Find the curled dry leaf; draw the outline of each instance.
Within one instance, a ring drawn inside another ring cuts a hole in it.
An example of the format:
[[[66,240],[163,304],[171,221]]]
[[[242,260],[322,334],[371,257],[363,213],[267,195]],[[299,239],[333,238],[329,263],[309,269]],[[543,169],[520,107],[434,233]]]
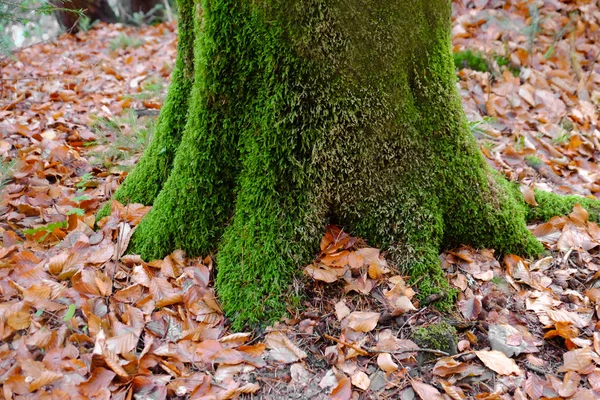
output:
[[[344,377],[339,381],[337,385],[333,390],[330,397],[330,400],[349,400],[352,396],[351,382],[349,378]]]
[[[390,373],[395,371],[398,370],[398,366],[393,360],[391,354],[387,353],[380,353],[377,358],[377,363],[379,367],[380,368],[387,373]]]
[[[457,386],[453,386],[449,383],[444,381],[441,381],[440,383],[442,387],[448,396],[453,400],[461,400],[466,399],[466,396],[461,388]]]
[[[477,297],[473,297],[469,299],[461,301],[459,304],[459,308],[463,316],[468,320],[474,320],[478,317],[482,310],[482,304],[481,299],[478,295]]]
[[[584,347],[586,348],[572,350],[564,353],[563,356],[563,366],[558,369],[558,372],[565,372],[569,371],[580,372],[589,367],[592,363],[592,358],[593,356],[591,347]]]
[[[356,387],[363,390],[367,390],[368,389],[370,384],[370,380],[368,376],[363,372],[359,371],[352,375],[351,383]]]
[[[333,268],[326,266],[322,264],[311,264],[305,268],[305,272],[313,278],[313,279],[326,282],[327,283],[332,283],[336,281],[345,274],[346,270],[343,268]]]
[[[465,363],[457,361],[450,357],[445,357],[438,360],[433,369],[433,374],[441,377],[445,377],[449,375],[461,373],[469,369],[469,365]]]
[[[520,187],[521,192],[523,195],[525,202],[530,205],[535,207],[539,204],[536,202],[535,193],[533,189],[531,187],[522,185]]]

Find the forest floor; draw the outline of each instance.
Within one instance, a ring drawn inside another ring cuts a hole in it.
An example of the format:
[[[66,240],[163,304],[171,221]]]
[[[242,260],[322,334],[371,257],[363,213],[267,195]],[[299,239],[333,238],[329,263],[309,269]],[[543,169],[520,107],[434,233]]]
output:
[[[142,28],[99,25],[90,31],[26,48],[0,61],[0,236],[0,398],[106,399],[159,398],[223,399],[227,398],[440,399],[483,399],[600,399],[600,229],[579,206],[569,215],[529,227],[549,250],[541,259],[523,259],[514,255],[495,256],[493,249],[456,248],[439,256],[449,281],[460,292],[455,312],[444,315],[419,303],[401,273],[375,249],[331,226],[321,243],[321,252],[295,284],[306,294],[289,318],[261,331],[231,334],[214,293],[212,259],[187,259],[181,252],[147,263],[133,255],[124,255],[133,229],[149,207],[114,204],[112,215],[94,232],[94,215],[135,164],[149,139],[164,97],[175,57],[176,36],[174,23]],[[597,128],[600,97],[600,10],[594,1],[540,1],[460,0],[453,3],[453,39],[460,89],[470,126],[490,164],[520,185],[527,202],[536,205],[532,188],[591,196],[600,195],[600,132]],[[434,338],[439,323],[447,323],[440,338]]]

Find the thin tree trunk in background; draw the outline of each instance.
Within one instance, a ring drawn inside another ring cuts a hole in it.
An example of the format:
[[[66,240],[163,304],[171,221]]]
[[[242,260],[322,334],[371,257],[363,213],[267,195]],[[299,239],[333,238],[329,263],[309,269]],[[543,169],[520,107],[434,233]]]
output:
[[[81,17],[79,10],[93,22],[98,21],[109,23],[117,22],[118,18],[106,0],[75,0],[65,1],[55,0],[51,2],[55,7],[60,8],[55,13],[57,20],[62,27],[70,32],[74,33],[78,31],[78,22]]]
[[[163,0],[129,0],[121,2],[120,6],[121,19],[125,22],[133,22],[134,24],[139,23],[133,17],[135,13],[140,13],[144,15],[144,23],[155,23],[163,20],[165,16],[165,9]],[[163,6],[159,8],[156,6]]]
[[[131,13],[140,12],[144,13],[145,14],[151,11],[156,5],[161,4],[162,4],[162,0],[131,0],[130,5],[130,9]]]

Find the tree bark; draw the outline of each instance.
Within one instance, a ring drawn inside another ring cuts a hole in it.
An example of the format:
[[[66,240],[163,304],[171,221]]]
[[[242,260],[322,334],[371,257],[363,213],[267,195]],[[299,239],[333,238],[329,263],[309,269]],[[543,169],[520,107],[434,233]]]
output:
[[[157,5],[164,5],[163,0],[129,0],[121,2],[121,16],[123,20],[131,20],[134,13],[141,13],[147,15],[154,10]],[[154,11],[153,15],[149,16],[153,21],[161,20],[164,16],[164,11],[162,9],[158,11]]]
[[[153,208],[140,224],[131,241],[131,250],[147,258],[159,258],[180,247],[192,256],[216,252],[218,292],[226,314],[232,317],[236,328],[281,316],[294,274],[314,257],[326,223],[333,222],[379,246],[417,282],[421,299],[435,293],[445,294],[440,307],[451,305],[455,297],[440,268],[439,253],[445,247],[465,244],[529,256],[538,254],[544,249],[526,228],[527,218],[547,217],[569,211],[575,202],[583,203],[597,217],[598,202],[573,196],[561,198],[539,192],[541,208],[530,211],[516,186],[506,181],[488,166],[470,133],[457,90],[451,50],[451,5],[449,0],[273,0],[267,1],[223,0],[179,0],[179,11],[196,22],[193,34],[189,22],[180,26],[181,41],[174,81],[160,116],[159,132],[140,163],[115,196],[118,200],[153,204]],[[183,72],[191,69],[190,40],[194,36],[194,82]]]
[[[58,9],[55,13],[57,20],[61,26],[69,32],[74,33],[78,31],[78,22],[81,17],[79,13],[74,11],[80,10],[92,21],[100,21],[108,23],[114,23],[118,20],[114,12],[106,0],[72,0],[66,1],[54,0],[50,2]]]
[[[147,13],[153,9],[156,6],[163,3],[161,0],[132,0],[130,1],[131,5],[130,10],[132,13],[137,12]]]

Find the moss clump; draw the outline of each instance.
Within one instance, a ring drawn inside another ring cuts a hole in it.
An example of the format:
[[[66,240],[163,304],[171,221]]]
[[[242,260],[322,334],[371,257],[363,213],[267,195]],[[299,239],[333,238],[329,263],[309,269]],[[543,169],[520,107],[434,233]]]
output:
[[[471,50],[457,51],[453,55],[455,68],[459,69],[467,68],[475,71],[486,72],[493,69],[493,65],[490,67],[490,61],[482,52],[478,51],[474,52]],[[515,76],[519,76],[521,69],[512,65],[508,57],[500,55],[494,55],[491,60],[495,60],[499,68],[506,67]]]
[[[465,50],[454,53],[454,64],[457,69],[467,68],[475,71],[486,72],[488,71],[488,66],[487,61],[481,52],[474,52],[471,50]]]
[[[573,211],[574,206],[578,204],[588,211],[589,215],[589,220],[597,222],[600,221],[600,203],[597,199],[593,199],[574,195],[569,195],[563,196],[552,193],[539,190],[535,190],[535,198],[538,206],[529,208],[527,217],[528,221],[537,222],[541,222],[546,221],[555,216],[566,215]]]
[[[445,321],[443,321],[428,326],[416,329],[412,335],[412,339],[419,347],[424,348],[438,350],[445,352],[451,355],[457,354],[457,350],[458,338],[456,329]],[[420,353],[417,355],[419,364],[422,364],[423,362],[436,357],[435,355],[428,353]]]

